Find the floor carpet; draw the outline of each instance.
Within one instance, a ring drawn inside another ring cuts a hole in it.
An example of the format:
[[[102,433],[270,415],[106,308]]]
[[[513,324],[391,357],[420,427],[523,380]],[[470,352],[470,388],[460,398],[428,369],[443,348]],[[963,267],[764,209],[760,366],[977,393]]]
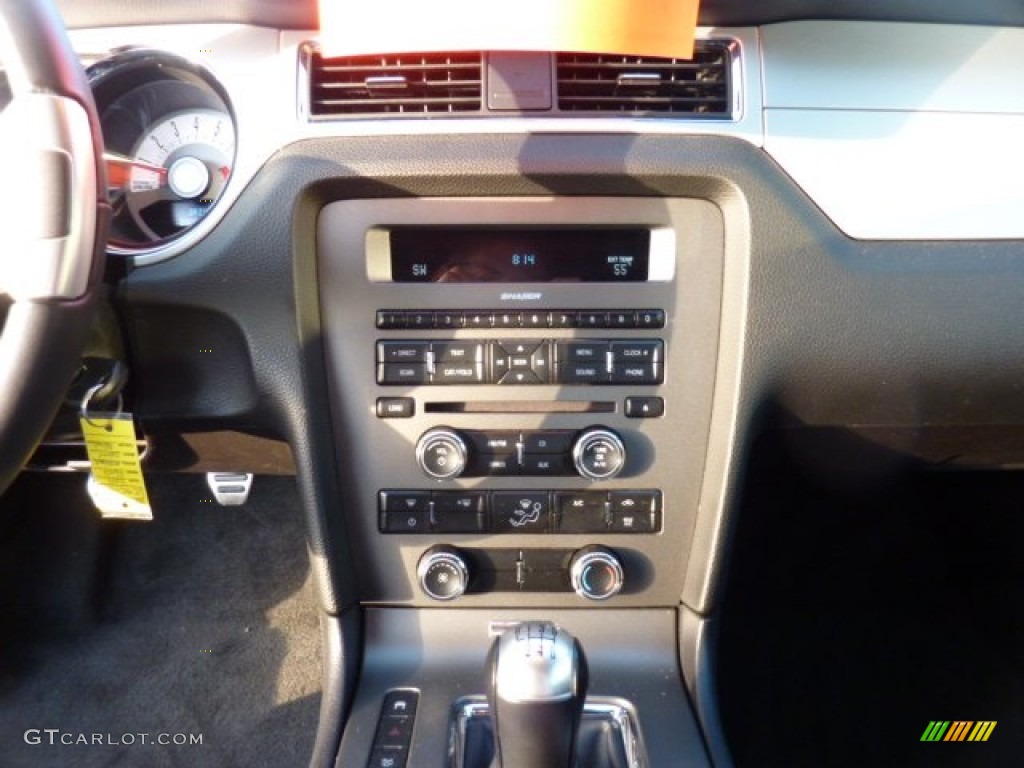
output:
[[[316,730],[321,684],[320,635],[297,492],[292,478],[256,478],[250,502],[239,508],[221,508],[214,503],[200,476],[170,475],[148,479],[156,519],[151,522],[100,522],[84,497],[82,476],[25,476],[4,498],[0,512],[0,767],[68,766],[95,768],[110,766],[282,767],[307,765]]]

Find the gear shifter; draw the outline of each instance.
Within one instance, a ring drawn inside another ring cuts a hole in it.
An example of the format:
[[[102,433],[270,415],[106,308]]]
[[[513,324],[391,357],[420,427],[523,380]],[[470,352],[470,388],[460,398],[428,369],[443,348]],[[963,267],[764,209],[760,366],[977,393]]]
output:
[[[512,625],[494,641],[488,659],[489,686],[488,697],[494,732],[496,761],[493,768],[576,768],[575,745],[588,681],[586,660],[579,642],[569,633],[550,622],[538,621]]]

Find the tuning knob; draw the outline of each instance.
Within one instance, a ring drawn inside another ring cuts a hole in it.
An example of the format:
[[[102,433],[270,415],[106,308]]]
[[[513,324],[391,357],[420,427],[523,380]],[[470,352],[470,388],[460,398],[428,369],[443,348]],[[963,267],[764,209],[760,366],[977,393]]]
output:
[[[570,576],[572,588],[579,596],[592,600],[605,600],[615,595],[623,588],[624,574],[621,562],[617,554],[604,547],[593,545],[579,550],[574,554],[570,563]]]
[[[626,463],[626,449],[618,434],[606,427],[592,427],[582,431],[576,438],[572,451],[573,463],[578,474],[591,480],[604,480],[613,478],[621,472]]]
[[[417,569],[417,574],[420,586],[425,594],[435,600],[448,601],[459,597],[465,593],[469,580],[469,568],[462,554],[455,548],[444,544],[429,548],[420,558]]]
[[[468,459],[468,450],[465,442],[459,433],[447,427],[438,427],[427,431],[420,438],[416,447],[416,460],[420,467],[427,475],[436,479],[449,479],[458,477],[465,470]]]

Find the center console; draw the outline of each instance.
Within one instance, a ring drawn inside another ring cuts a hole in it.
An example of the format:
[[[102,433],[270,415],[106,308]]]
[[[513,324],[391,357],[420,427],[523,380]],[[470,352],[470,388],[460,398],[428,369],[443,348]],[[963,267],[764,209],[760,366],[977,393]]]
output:
[[[456,685],[438,671],[459,662],[445,656],[454,632],[465,631],[466,660],[483,658],[496,620],[554,620],[577,635],[593,636],[592,691],[625,696],[629,691],[599,690],[602,683],[631,686],[624,666],[614,661],[618,635],[641,653],[644,622],[662,628],[681,599],[707,451],[721,311],[724,243],[723,218],[717,206],[702,199],[645,197],[349,199],[327,204],[319,217],[317,243],[322,328],[339,473],[349,499],[339,514],[352,542],[368,633],[401,630],[402,637],[373,636],[366,648],[396,648],[421,659],[416,673],[397,674],[395,657],[377,667],[367,657],[354,716],[379,710],[389,691],[416,690],[418,719],[437,701],[449,723],[453,702],[483,691],[483,663],[456,674]],[[649,738],[665,720],[664,737],[678,750],[692,720],[679,678],[673,627],[647,662],[678,682],[657,718],[636,699],[639,728]],[[342,753],[358,765],[370,753],[404,766],[407,753],[359,742],[350,725]],[[641,628],[640,634],[603,623],[626,618]],[[373,734],[378,726],[368,720],[358,732]],[[694,749],[704,755],[693,725]]]

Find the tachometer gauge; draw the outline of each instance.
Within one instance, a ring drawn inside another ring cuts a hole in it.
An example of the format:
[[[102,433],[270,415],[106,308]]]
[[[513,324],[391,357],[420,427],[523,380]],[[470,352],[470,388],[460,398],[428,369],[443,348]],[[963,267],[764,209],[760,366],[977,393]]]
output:
[[[235,156],[236,128],[224,91],[205,70],[178,57],[146,50],[123,52],[89,69],[103,130],[112,216],[109,252],[139,256],[165,250],[202,221],[216,205],[230,179]]]
[[[234,126],[229,116],[221,112],[192,110],[166,117],[148,129],[138,142],[128,164],[127,184],[121,190],[128,210],[141,231],[154,240],[161,239],[196,224],[217,200],[230,176],[235,148]]]

